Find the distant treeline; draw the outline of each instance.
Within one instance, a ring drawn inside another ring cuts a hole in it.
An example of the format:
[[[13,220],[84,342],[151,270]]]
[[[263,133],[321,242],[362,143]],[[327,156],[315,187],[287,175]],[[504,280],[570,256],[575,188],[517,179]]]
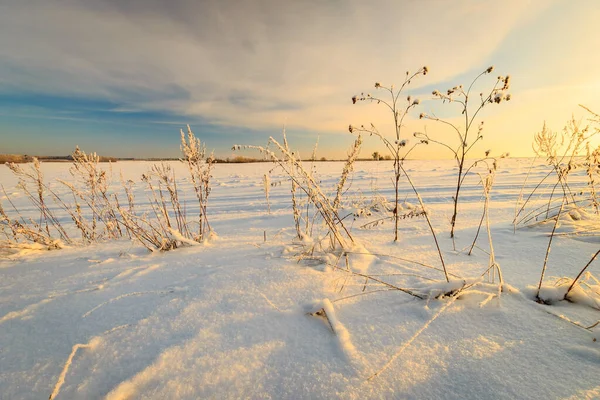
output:
[[[40,161],[45,162],[68,162],[73,161],[72,155],[64,156],[36,156],[13,154],[0,154],[0,164],[11,163],[27,163],[33,161],[33,157],[37,157]],[[99,156],[99,162],[114,162],[118,161],[118,158],[113,157]]]
[[[0,154],[0,164],[11,163],[25,163],[30,162],[32,161],[32,157],[27,155],[5,154]]]
[[[0,164],[11,163],[25,163],[32,162],[34,156],[14,154],[0,154]],[[134,161],[178,161],[180,158],[123,158],[100,156],[100,162]],[[237,156],[232,158],[216,158],[215,163],[246,163],[267,162],[267,160],[241,156]],[[36,156],[41,162],[69,162],[73,161],[72,155],[66,156]],[[305,162],[314,161],[332,161],[332,162],[345,160],[329,160],[324,157],[322,157],[316,160],[304,160]],[[358,159],[358,161],[375,161],[372,157],[371,159]]]

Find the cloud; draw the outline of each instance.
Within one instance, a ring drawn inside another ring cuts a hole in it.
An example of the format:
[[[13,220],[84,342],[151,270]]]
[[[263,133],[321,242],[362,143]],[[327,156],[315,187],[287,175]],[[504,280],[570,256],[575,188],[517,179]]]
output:
[[[283,125],[322,131],[343,131],[349,122],[377,117],[372,107],[352,108],[349,99],[356,92],[369,89],[374,81],[397,82],[403,78],[405,69],[416,69],[427,63],[432,71],[426,80],[415,82],[416,86],[441,82],[468,70],[482,67],[514,27],[533,17],[531,9],[541,9],[543,2],[506,1],[498,11],[496,3],[470,0],[457,3],[440,0],[418,1],[308,1],[284,2],[275,0],[261,1],[130,1],[21,0],[4,2],[0,7],[0,24],[3,28],[0,45],[0,90],[37,92],[62,95],[105,98],[123,105],[123,109],[163,111],[192,118],[198,117],[211,123],[260,129]]]

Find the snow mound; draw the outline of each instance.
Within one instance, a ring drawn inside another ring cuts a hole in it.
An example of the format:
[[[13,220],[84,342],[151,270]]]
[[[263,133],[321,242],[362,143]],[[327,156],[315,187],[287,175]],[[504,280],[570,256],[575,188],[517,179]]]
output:
[[[600,310],[600,283],[591,273],[587,272],[584,275],[569,292],[569,289],[573,283],[573,279],[569,278],[555,278],[549,280],[553,283],[547,283],[542,285],[539,291],[537,286],[527,286],[525,293],[529,298],[542,301],[543,303],[551,305],[563,301],[567,301],[571,303],[582,305]]]

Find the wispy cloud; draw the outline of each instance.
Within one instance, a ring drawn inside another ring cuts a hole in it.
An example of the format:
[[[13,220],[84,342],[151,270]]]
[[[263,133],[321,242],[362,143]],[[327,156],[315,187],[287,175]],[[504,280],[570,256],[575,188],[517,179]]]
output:
[[[114,105],[110,110],[115,113],[158,112],[174,115],[176,120],[195,119],[209,124],[254,129],[272,129],[285,123],[291,128],[343,133],[348,123],[367,122],[385,117],[376,107],[352,107],[349,99],[354,93],[370,89],[374,81],[400,82],[406,68],[416,69],[427,63],[431,71],[425,79],[414,82],[413,89],[425,88],[467,76],[495,61],[515,75],[510,66],[523,67],[519,59],[528,59],[523,48],[511,50],[515,32],[526,32],[533,26],[538,37],[544,32],[538,17],[557,3],[543,0],[510,0],[501,3],[472,0],[450,2],[443,0],[417,1],[307,0],[303,1],[163,0],[10,0],[0,4],[0,91],[6,94],[22,92],[103,99]]]
[[[227,1],[77,1],[40,0],[8,2],[1,6],[0,21],[4,33],[0,39],[0,50],[3,87],[55,93],[102,96],[125,101],[130,100],[119,89],[142,94],[149,93],[149,101],[131,105],[159,107],[175,113],[190,114],[233,124],[268,125],[281,122],[282,110],[293,124],[309,118],[318,127],[323,118],[315,110],[345,101],[349,94],[378,79],[389,81],[400,79],[404,68],[419,68],[425,62],[431,66],[433,79],[442,80],[482,64],[514,26],[528,16],[529,10],[521,1],[504,2],[501,11],[492,2],[466,1],[459,3],[443,1],[416,2],[412,1],[305,1],[297,2],[265,1],[249,2]],[[181,87],[180,99],[161,99],[160,90]],[[294,105],[285,111],[277,108],[282,104]]]

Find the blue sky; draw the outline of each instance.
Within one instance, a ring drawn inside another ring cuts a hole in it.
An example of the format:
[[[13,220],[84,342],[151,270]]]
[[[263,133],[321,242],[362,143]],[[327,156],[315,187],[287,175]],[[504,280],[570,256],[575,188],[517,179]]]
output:
[[[481,89],[493,84],[495,74],[511,74],[511,102],[485,109],[486,131],[483,147],[518,155],[529,155],[531,139],[545,121],[558,131],[572,114],[584,118],[579,102],[600,111],[600,40],[595,23],[600,19],[600,4],[593,0],[564,1],[536,0],[494,2],[488,1],[397,0],[364,2],[357,0],[250,1],[134,0],[8,0],[0,3],[0,153],[67,155],[77,145],[87,151],[122,157],[173,157],[179,155],[178,130],[189,123],[196,134],[220,157],[229,157],[232,144],[264,144],[269,136],[279,137],[285,124],[292,145],[307,155],[319,136],[319,156],[342,158],[353,139],[346,127],[374,122],[382,132],[390,132],[390,115],[374,104],[351,105],[351,96],[362,91],[374,91],[373,82],[400,83],[406,71],[428,65],[431,72],[412,83],[409,92],[423,100],[404,127],[407,136],[424,129],[443,138],[443,128],[417,118],[420,111],[457,119],[456,108],[431,100],[431,90],[466,84],[489,65],[495,65],[494,76],[481,81]],[[415,153],[418,157],[448,157],[443,149],[430,146]],[[365,141],[364,156],[381,146],[374,140]]]

